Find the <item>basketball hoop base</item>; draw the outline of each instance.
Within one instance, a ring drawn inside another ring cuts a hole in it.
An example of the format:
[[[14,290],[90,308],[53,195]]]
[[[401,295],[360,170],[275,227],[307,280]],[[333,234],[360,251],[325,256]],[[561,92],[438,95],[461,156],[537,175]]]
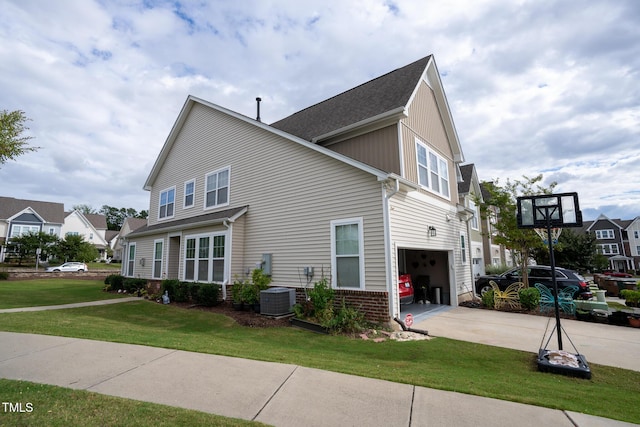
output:
[[[552,353],[555,352],[545,349],[540,348],[537,359],[538,370],[542,372],[548,372],[587,379],[591,379],[591,371],[584,355],[580,354],[569,354],[575,357],[578,366],[565,365],[557,363],[553,363]]]

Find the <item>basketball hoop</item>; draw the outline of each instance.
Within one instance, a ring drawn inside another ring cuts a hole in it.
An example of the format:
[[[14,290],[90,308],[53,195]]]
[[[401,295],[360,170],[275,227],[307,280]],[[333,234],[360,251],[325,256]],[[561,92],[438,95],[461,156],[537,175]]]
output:
[[[548,245],[548,239],[547,230],[543,228],[534,228],[534,230],[542,240],[544,244],[544,245]],[[552,228],[551,231],[551,235],[552,241],[554,245],[558,243],[558,239],[562,231],[562,228]]]

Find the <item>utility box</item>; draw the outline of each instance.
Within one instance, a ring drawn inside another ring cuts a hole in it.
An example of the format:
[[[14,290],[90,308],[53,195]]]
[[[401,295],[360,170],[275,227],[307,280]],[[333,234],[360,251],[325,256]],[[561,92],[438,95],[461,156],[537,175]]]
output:
[[[296,302],[295,288],[275,287],[260,292],[260,312],[262,315],[275,316],[280,316],[289,314],[293,312],[293,307]]]
[[[270,276],[272,275],[272,254],[270,253],[266,253],[262,254],[262,259],[261,266],[262,270],[265,275]]]

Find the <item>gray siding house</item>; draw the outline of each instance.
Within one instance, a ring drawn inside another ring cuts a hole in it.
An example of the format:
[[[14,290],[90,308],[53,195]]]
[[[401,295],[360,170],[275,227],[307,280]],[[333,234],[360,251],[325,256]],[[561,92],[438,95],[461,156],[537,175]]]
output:
[[[189,95],[143,187],[150,193],[148,225],[129,233],[123,241],[123,275],[158,280],[166,278],[222,284],[224,299],[235,278],[244,278],[256,265],[268,268],[275,286],[295,287],[301,300],[305,289],[324,276],[345,300],[362,308],[370,319],[385,321],[401,316],[397,285],[399,274],[411,274],[414,282],[427,285],[433,303],[457,305],[458,295],[472,289],[471,259],[466,254],[468,208],[459,203],[457,184],[461,176],[458,164],[465,161],[433,56],[426,57],[305,109],[270,125]]]

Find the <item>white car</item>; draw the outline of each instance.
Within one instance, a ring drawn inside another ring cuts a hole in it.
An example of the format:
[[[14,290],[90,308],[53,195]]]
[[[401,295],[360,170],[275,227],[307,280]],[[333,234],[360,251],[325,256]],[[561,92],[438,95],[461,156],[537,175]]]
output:
[[[87,265],[85,263],[77,262],[68,262],[58,266],[54,266],[46,268],[45,272],[83,272],[88,271]]]

